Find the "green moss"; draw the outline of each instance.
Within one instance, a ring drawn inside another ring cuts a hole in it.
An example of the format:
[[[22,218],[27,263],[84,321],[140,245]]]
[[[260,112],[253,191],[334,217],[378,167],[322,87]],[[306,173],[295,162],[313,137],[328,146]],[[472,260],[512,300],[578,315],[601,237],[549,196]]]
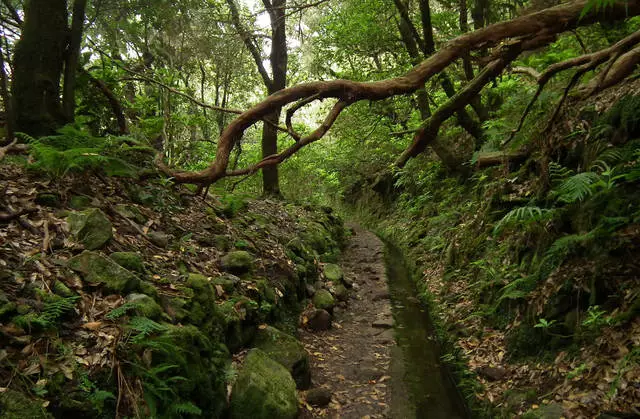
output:
[[[79,255],[69,259],[68,264],[69,268],[81,274],[84,281],[94,286],[101,285],[108,291],[116,293],[122,293],[136,289],[140,281],[133,273],[123,268],[112,260],[94,252],[85,251]]]
[[[56,280],[53,286],[53,291],[57,294],[63,297],[69,297],[75,295],[75,293],[65,284],[59,280]]]
[[[60,206],[60,196],[56,193],[39,193],[35,199],[35,203],[43,206],[56,208]]]
[[[75,212],[70,214],[68,218],[69,227],[71,232],[83,245],[88,250],[95,250],[104,246],[112,237],[112,224],[103,212],[98,209],[94,208],[81,212]]]
[[[317,291],[313,297],[313,303],[316,308],[331,311],[335,305],[335,299],[328,290],[322,289]]]
[[[115,252],[110,255],[111,259],[121,266],[133,272],[144,273],[145,269],[142,257],[138,253],[134,252]]]
[[[341,282],[344,276],[342,271],[340,267],[336,264],[328,263],[323,268],[324,275],[327,280],[337,284]]]
[[[126,298],[127,302],[134,303],[135,305],[135,312],[140,316],[146,317],[152,319],[157,320],[162,317],[164,313],[161,306],[151,297],[147,295],[143,294],[129,294]]]
[[[222,258],[222,265],[225,270],[232,273],[237,274],[242,274],[250,272],[253,268],[254,258],[251,254],[245,251],[234,251],[229,253]]]
[[[266,353],[271,358],[285,367],[291,374],[296,382],[297,387],[301,389],[305,389],[309,387],[311,383],[311,374],[308,354],[304,347],[296,338],[273,327],[269,326],[258,330],[254,339],[253,345]]]
[[[3,418],[10,419],[30,419],[53,418],[44,408],[41,400],[34,400],[30,399],[22,393],[10,389],[0,394],[0,413]]]
[[[81,211],[86,209],[91,206],[91,198],[87,196],[81,195],[75,195],[70,198],[69,205],[70,208]]]
[[[292,419],[297,416],[298,406],[295,383],[288,371],[281,365],[272,359],[265,353],[258,349],[252,349],[247,356],[233,388],[230,403],[230,415],[232,419],[271,419],[275,418],[284,419]]]
[[[136,223],[142,224],[146,223],[147,219],[137,207],[133,205],[119,204],[115,206],[115,211],[121,216],[132,220],[138,222]]]

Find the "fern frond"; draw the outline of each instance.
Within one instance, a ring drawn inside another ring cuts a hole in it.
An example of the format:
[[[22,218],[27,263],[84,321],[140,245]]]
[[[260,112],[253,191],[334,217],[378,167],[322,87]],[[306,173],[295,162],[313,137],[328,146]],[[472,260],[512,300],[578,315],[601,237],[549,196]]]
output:
[[[138,308],[140,304],[135,302],[130,301],[125,303],[109,312],[105,317],[108,320],[115,320],[123,316],[129,312]]]
[[[527,206],[513,209],[502,218],[495,226],[493,231],[494,235],[499,234],[505,227],[516,224],[526,224],[542,220],[548,217],[551,210],[545,209],[535,206]]]
[[[574,175],[573,171],[555,162],[549,162],[549,176],[552,182],[557,183],[561,182]]]
[[[138,333],[131,339],[135,343],[139,343],[152,334],[166,330],[166,326],[158,323],[148,318],[140,316],[135,316],[137,317],[133,317],[129,323],[129,327]]]
[[[590,172],[582,172],[574,175],[563,182],[555,191],[557,193],[558,201],[565,203],[573,203],[577,201],[582,201],[593,194],[593,190],[592,186],[599,181],[599,177],[596,173]]]
[[[176,404],[172,405],[171,409],[173,413],[180,415],[190,414],[191,415],[202,416],[202,410],[190,402],[183,402]]]

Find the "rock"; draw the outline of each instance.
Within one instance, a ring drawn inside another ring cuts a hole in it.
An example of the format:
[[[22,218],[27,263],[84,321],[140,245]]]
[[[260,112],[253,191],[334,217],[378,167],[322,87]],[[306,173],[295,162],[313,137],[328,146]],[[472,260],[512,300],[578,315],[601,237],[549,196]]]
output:
[[[168,247],[169,243],[169,237],[166,233],[159,231],[152,231],[147,234],[147,238],[156,246],[161,248],[165,248]]]
[[[313,285],[316,290],[317,291],[322,289],[326,289],[326,288],[325,284],[321,281],[315,281]]]
[[[317,309],[308,317],[307,326],[309,329],[316,332],[321,331],[330,330],[332,321],[331,315],[328,311],[324,310]]]
[[[227,251],[231,249],[231,241],[229,237],[225,235],[215,235],[214,238],[215,247],[220,250],[225,251]]]
[[[372,327],[376,328],[380,328],[387,329],[392,328],[394,324],[393,318],[391,317],[381,317],[377,319],[372,323]]]
[[[233,251],[224,256],[221,261],[223,269],[234,274],[242,274],[250,272],[253,266],[254,260],[253,256],[249,252],[245,251]]]
[[[347,301],[349,296],[348,291],[344,285],[340,284],[338,284],[338,285],[334,287],[334,291],[333,294],[338,301],[343,302]]]
[[[145,270],[142,257],[138,253],[134,252],[115,252],[110,255],[111,259],[119,265],[133,272],[144,273]]]
[[[152,319],[158,319],[162,316],[163,312],[162,307],[151,297],[147,295],[143,294],[134,293],[130,294],[126,297],[126,301],[135,304],[135,311],[137,315],[145,317]]]
[[[316,292],[316,290],[314,286],[309,284],[305,284],[305,289],[307,297],[311,298]]]
[[[293,419],[297,417],[298,405],[295,382],[286,368],[270,358],[267,354],[259,349],[255,348],[249,351],[235,383],[234,383],[230,399],[230,419]]]
[[[70,198],[69,205],[69,207],[75,210],[81,211],[86,209],[90,207],[92,199],[90,197],[82,195],[75,195]]]
[[[315,388],[308,391],[306,395],[306,399],[307,403],[311,405],[311,406],[323,408],[327,406],[331,402],[332,394],[328,389],[321,387]]]
[[[59,280],[54,281],[53,290],[57,295],[59,295],[63,297],[70,297],[76,294],[65,284],[61,281]]]
[[[560,419],[564,417],[564,413],[562,405],[558,403],[551,403],[547,405],[542,405],[537,409],[532,409],[526,412],[523,417],[531,418],[548,419]]]
[[[92,208],[81,212],[72,212],[67,219],[71,233],[81,242],[86,250],[95,250],[104,246],[112,237],[112,225],[110,221],[102,211],[96,208]]]
[[[34,201],[36,204],[47,207],[51,207],[56,208],[60,206],[60,196],[56,193],[39,193],[36,197]]]
[[[323,271],[324,275],[327,280],[337,284],[341,282],[344,276],[342,270],[338,265],[329,263],[329,264],[324,265]]]
[[[342,281],[342,282],[346,288],[350,289],[353,288],[354,284],[354,282],[353,278],[347,276],[343,276]]]
[[[335,299],[328,290],[320,289],[315,294],[313,298],[313,302],[314,306],[318,309],[330,311],[334,308],[335,304]]]
[[[139,279],[131,272],[122,267],[110,259],[95,252],[86,251],[68,260],[68,267],[82,275],[83,280],[94,286],[101,285],[107,290],[114,293],[121,293],[132,290],[137,288],[139,284]]]
[[[282,365],[290,372],[296,383],[297,389],[306,389],[310,387],[311,383],[311,373],[308,353],[302,344],[296,338],[268,325],[265,329],[258,330],[254,339],[253,345],[265,352],[268,356]]]
[[[219,277],[213,278],[212,283],[215,287],[217,285],[221,287],[225,293],[231,294],[235,291],[235,287],[240,283],[240,279],[234,275],[230,274],[225,274]]]
[[[391,329],[387,329],[380,333],[376,336],[376,342],[382,344],[389,344],[394,342],[395,340],[395,335],[393,330]]]
[[[147,219],[142,213],[136,206],[123,204],[115,205],[115,211],[120,215],[125,218],[131,219],[139,224],[143,224],[146,223]]]
[[[372,301],[388,300],[390,299],[390,295],[388,291],[386,290],[382,291],[381,291],[374,293],[374,295],[372,297]]]
[[[491,381],[499,381],[503,379],[507,374],[507,370],[501,367],[482,366],[476,369],[476,371],[478,374]]]
[[[155,299],[159,298],[159,294],[157,289],[152,283],[145,281],[140,281],[138,289],[142,292],[141,293],[145,294]]]

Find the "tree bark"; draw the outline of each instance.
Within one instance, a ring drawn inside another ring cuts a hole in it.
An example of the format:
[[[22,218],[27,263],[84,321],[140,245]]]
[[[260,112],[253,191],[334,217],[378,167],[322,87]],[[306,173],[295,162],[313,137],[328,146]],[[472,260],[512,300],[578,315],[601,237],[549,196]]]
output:
[[[60,82],[62,74],[67,34],[67,7],[66,0],[32,0],[26,3],[22,35],[16,46],[14,54],[14,70],[12,90],[16,120],[16,130],[35,136],[51,134],[63,124],[65,120],[60,101]]]
[[[75,113],[75,100],[76,78],[76,73],[79,63],[80,52],[87,0],[75,0],[73,6],[72,26],[71,26],[68,49],[65,65],[64,75],[63,98],[63,109],[66,120],[71,123],[74,119]]]
[[[8,79],[5,68],[4,52],[0,41],[0,94],[1,94],[5,110],[5,120],[6,142],[11,143],[14,139],[14,114],[10,94],[8,88]]]

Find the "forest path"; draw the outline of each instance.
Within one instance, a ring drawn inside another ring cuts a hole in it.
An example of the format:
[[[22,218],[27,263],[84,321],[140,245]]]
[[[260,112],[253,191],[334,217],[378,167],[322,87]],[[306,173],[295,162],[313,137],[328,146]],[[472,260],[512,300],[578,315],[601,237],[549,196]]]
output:
[[[384,243],[372,233],[352,225],[355,234],[351,238],[340,261],[345,276],[353,279],[354,285],[346,307],[337,306],[334,310],[333,327],[327,331],[313,333],[305,331],[299,337],[311,355],[313,387],[325,387],[332,393],[332,401],[326,409],[316,408],[302,412],[301,418],[329,417],[334,418],[390,418],[390,400],[389,387],[392,350],[395,345],[394,339],[392,310],[385,278]]]
[[[334,308],[333,329],[318,333],[302,332],[301,340],[311,355],[313,387],[324,387],[332,393],[332,401],[326,409],[308,407],[301,415],[302,418],[330,418],[367,419],[382,418],[407,419],[428,417],[434,419],[463,418],[467,416],[464,406],[450,378],[440,364],[440,355],[430,318],[416,297],[416,291],[400,250],[390,245],[385,248],[385,244],[374,234],[357,226],[351,226],[354,232],[340,261],[345,277],[352,279],[354,284],[348,304]]]

